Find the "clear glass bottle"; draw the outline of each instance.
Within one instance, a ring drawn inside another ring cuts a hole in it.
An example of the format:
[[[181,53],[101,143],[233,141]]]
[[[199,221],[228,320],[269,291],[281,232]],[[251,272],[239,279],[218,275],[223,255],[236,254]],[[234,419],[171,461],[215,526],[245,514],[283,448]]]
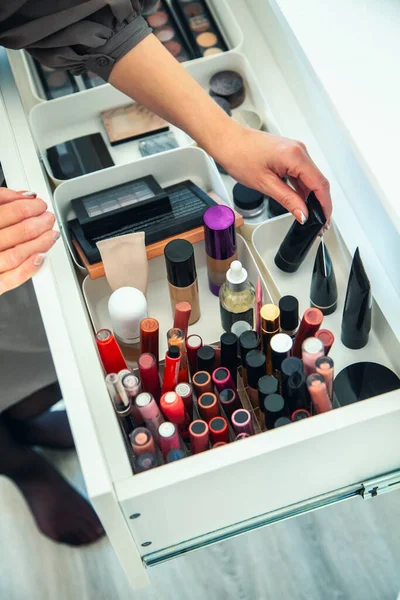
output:
[[[255,287],[248,279],[247,271],[242,266],[241,261],[233,261],[229,270],[227,271],[225,283],[221,287],[219,296],[222,327],[226,332],[230,332],[233,324],[239,321],[246,321],[253,329],[254,325],[255,295]]]

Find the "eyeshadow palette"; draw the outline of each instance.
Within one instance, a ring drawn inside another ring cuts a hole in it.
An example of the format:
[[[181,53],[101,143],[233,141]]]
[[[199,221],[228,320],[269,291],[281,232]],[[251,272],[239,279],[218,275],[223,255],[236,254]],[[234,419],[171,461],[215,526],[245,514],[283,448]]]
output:
[[[66,180],[74,178],[110,167],[115,165],[100,133],[96,133],[64,142],[46,150],[46,152],[54,177],[61,180]]]
[[[184,62],[194,58],[176,20],[166,1],[160,1],[156,12],[146,17],[149,25],[153,30],[154,34],[169,52],[180,62]]]
[[[75,93],[79,91],[79,89],[75,79],[68,71],[56,70],[42,65],[35,60],[34,63],[37,73],[47,99],[51,100]]]
[[[82,77],[86,88],[89,89],[103,85],[106,83],[101,77],[96,74],[92,72],[87,72],[82,75]]]
[[[139,143],[139,150],[142,156],[145,157],[150,156],[173,149],[178,148],[179,145],[173,132],[167,132],[163,133],[149,137]]]
[[[173,6],[184,28],[195,57],[206,57],[218,54],[228,50],[227,45],[211,12],[205,0],[173,0]]]
[[[89,263],[94,264],[102,261],[96,243],[105,239],[136,232],[144,232],[147,246],[168,238],[194,229],[202,226],[204,211],[216,204],[212,199],[190,180],[163,189],[164,197],[156,196],[146,204],[146,209],[142,214],[130,215],[125,214],[122,227],[120,222],[115,221],[115,227],[111,219],[108,223],[108,231],[103,234],[88,235],[84,231],[80,222],[81,215],[76,211],[78,218],[69,222],[71,234],[81,248]],[[110,198],[113,205],[131,197],[133,191],[139,183],[149,178],[144,179],[121,185],[114,188],[93,194],[85,199],[77,199],[73,201],[73,206],[76,210],[77,203],[87,200],[91,203],[87,208],[92,209],[92,203],[99,202],[106,205]],[[162,208],[156,205],[162,202]],[[164,200],[166,196],[168,203]]]
[[[158,133],[169,131],[169,123],[138,103],[132,103],[127,105],[107,110],[101,113],[102,120],[111,145],[116,145],[125,142],[149,136]]]

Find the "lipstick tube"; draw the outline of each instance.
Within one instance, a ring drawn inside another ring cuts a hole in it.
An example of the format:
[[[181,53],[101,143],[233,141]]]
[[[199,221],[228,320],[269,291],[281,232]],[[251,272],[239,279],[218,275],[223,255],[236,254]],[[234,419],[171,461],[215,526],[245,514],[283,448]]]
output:
[[[264,411],[264,404],[265,400],[269,395],[273,394],[277,394],[279,391],[279,383],[277,379],[273,376],[265,375],[259,379],[258,384],[258,407],[262,414]]]
[[[208,450],[210,444],[209,433],[209,429],[208,425],[205,421],[197,420],[192,422],[189,428],[190,441],[191,449],[192,454],[197,454]]]
[[[159,405],[161,394],[161,390],[160,379],[156,359],[152,354],[147,353],[141,355],[138,359],[138,367],[143,390],[144,391],[152,395],[157,403]]]
[[[291,419],[294,423],[295,422],[302,420],[306,418],[310,418],[312,416],[311,415],[308,410],[303,409],[299,409],[295,411],[294,411],[291,417]]]
[[[223,333],[220,339],[221,355],[221,366],[226,367],[229,371],[231,375],[235,388],[237,384],[238,354],[238,340],[237,336],[233,333]]]
[[[186,457],[184,451],[181,449],[171,449],[168,453],[166,457],[166,462],[169,463],[175,462],[182,459]]]
[[[209,373],[205,371],[199,371],[193,376],[192,381],[193,386],[197,399],[205,393],[213,393],[213,385],[211,377]]]
[[[315,337],[312,337],[305,339],[302,345],[302,357],[304,368],[305,374],[307,376],[316,371],[316,363],[317,359],[325,356],[324,350],[324,346],[322,341]]]
[[[213,382],[215,386],[219,393],[226,389],[231,389],[235,387],[235,385],[228,369],[224,367],[220,367],[213,372],[212,377]]]
[[[320,327],[323,320],[323,314],[319,309],[315,308],[310,308],[305,311],[303,318],[299,327],[299,330],[296,336],[293,348],[293,356],[301,359],[302,343],[306,338],[313,337]]]
[[[241,361],[242,365],[242,377],[245,387],[247,387],[247,364],[246,360],[247,354],[251,351],[255,350],[259,350],[260,346],[260,339],[257,333],[251,330],[252,331],[246,331],[242,333],[239,339],[239,344]]]
[[[214,449],[227,445],[227,443],[225,442],[218,442],[212,446],[212,449]]]
[[[287,392],[287,383],[290,376],[295,372],[304,373],[304,368],[302,360],[298,358],[294,357],[289,357],[284,359],[281,366],[282,382],[281,389],[283,397],[286,398]]]
[[[229,433],[228,422],[222,416],[217,416],[212,419],[209,424],[209,429],[211,441],[213,445],[220,442],[229,443],[230,439],[229,438]]]
[[[287,382],[285,398],[290,414],[298,409],[304,409],[310,412],[311,410],[311,401],[307,385],[305,372],[296,371],[289,377]]]
[[[175,392],[171,391],[166,393],[161,397],[160,406],[163,413],[170,422],[178,425],[179,432],[184,440],[189,439],[188,427],[190,423],[190,419],[186,411],[182,398]]]
[[[116,373],[111,373],[106,376],[105,380],[108,391],[113,404],[114,409],[119,419],[121,426],[127,435],[128,435],[134,430],[136,426],[131,416],[131,401],[122,385],[120,378]]]
[[[141,388],[140,383],[138,378],[130,373],[122,377],[122,382],[123,386],[131,401],[132,408],[131,410],[134,420],[137,425],[140,425],[144,423],[143,419],[136,405],[136,399],[137,395],[141,392]]]
[[[157,320],[152,318],[147,318],[142,320],[140,324],[140,346],[141,354],[152,354],[155,358],[157,367],[159,363],[159,324]]]
[[[326,329],[321,329],[316,332],[314,336],[322,341],[324,345],[324,352],[326,356],[328,355],[335,340],[335,338],[332,332]]]
[[[186,383],[181,383],[176,386],[175,391],[182,399],[184,403],[186,411],[191,419],[193,418],[193,390],[191,385]]]
[[[334,370],[334,362],[332,358],[323,356],[317,359],[316,364],[316,372],[323,377],[326,384],[327,389],[329,397],[332,401],[333,392]]]
[[[244,409],[238,409],[232,416],[232,424],[236,434],[246,433],[250,435],[254,435],[254,428],[250,412]]]
[[[198,404],[198,408],[202,419],[208,423],[215,417],[219,416],[220,412],[218,403],[216,395],[212,393],[206,393],[199,397]]]
[[[141,427],[134,430],[130,435],[130,439],[132,448],[135,456],[139,456],[145,453],[150,453],[156,456],[156,448],[154,440],[152,434],[147,428]]]
[[[197,363],[199,371],[207,371],[211,375],[215,368],[215,359],[216,361],[215,350],[210,346],[202,346],[197,353]]]
[[[100,329],[96,335],[96,343],[104,369],[107,374],[114,373],[118,373],[120,370],[127,369],[126,362],[115,338],[111,331],[107,329]]]
[[[145,452],[147,453],[140,454],[137,458],[135,462],[135,469],[137,473],[148,471],[161,465],[157,457],[157,455],[149,452]]]
[[[188,330],[191,313],[191,305],[187,302],[180,302],[176,304],[175,308],[174,323],[173,328],[178,329],[182,331],[186,340]]]
[[[203,342],[201,337],[197,335],[191,335],[186,338],[186,347],[191,377],[198,371],[197,358],[197,353],[199,349],[203,346]]]
[[[166,422],[159,426],[160,447],[165,460],[170,451],[174,449],[178,450],[182,450],[181,446],[181,442],[178,431],[176,425],[170,422]]]
[[[189,382],[188,364],[186,350],[185,336],[183,331],[176,328],[168,330],[167,335],[168,347],[175,346],[179,347],[180,352],[181,356],[180,368],[178,378],[178,382]]]
[[[293,340],[297,332],[299,325],[299,303],[296,297],[288,295],[281,298],[279,302],[280,318],[281,333],[284,333],[289,335]]]
[[[159,436],[158,431],[159,427],[165,420],[156,402],[152,395],[146,392],[142,392],[136,398],[136,405],[146,426],[152,434],[157,444],[159,444]]]
[[[174,390],[178,383],[180,367],[181,357],[180,348],[174,345],[170,346],[166,354],[165,361],[163,381],[162,390],[162,395],[168,392]]]
[[[318,414],[326,412],[332,410],[332,406],[331,401],[329,397],[326,384],[323,376],[316,373],[310,375],[307,379],[307,384],[308,388],[312,401],[313,406],[316,413]]]
[[[274,426],[275,429],[292,423],[292,421],[287,417],[280,417],[275,421]]]
[[[251,436],[247,433],[243,432],[243,433],[238,434],[235,439],[235,441],[240,441],[248,438]]]
[[[219,399],[221,406],[229,420],[231,420],[233,413],[237,410],[243,408],[238,394],[236,390],[227,388],[223,390],[219,395]]]
[[[249,352],[246,357],[248,386],[247,392],[250,402],[258,420],[260,417],[259,411],[258,390],[258,384],[260,379],[266,376],[266,359],[265,355],[255,350]]]
[[[133,376],[133,371],[127,368],[126,369],[122,369],[122,370],[118,372],[118,374],[121,380],[122,380],[125,375],[129,375],[132,374]]]
[[[265,426],[267,430],[271,430],[275,428],[275,423],[279,418],[287,416],[287,412],[284,399],[280,394],[272,394],[267,396],[264,402]]]
[[[283,333],[279,333],[272,337],[270,342],[271,352],[271,358],[273,375],[277,378],[280,383],[282,383],[282,364],[285,359],[290,357],[293,345],[293,339],[288,335]]]
[[[272,376],[272,361],[270,343],[272,337],[280,332],[280,311],[278,307],[273,304],[267,304],[262,307],[260,315],[261,315],[262,345],[262,350],[266,357],[267,361],[267,374]]]

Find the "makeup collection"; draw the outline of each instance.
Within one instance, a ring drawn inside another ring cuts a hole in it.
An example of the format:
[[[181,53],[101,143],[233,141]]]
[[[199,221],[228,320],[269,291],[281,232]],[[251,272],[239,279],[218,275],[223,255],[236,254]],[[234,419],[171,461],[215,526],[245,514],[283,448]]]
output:
[[[33,67],[42,88],[44,97],[48,100],[52,100],[88,89],[100,86],[106,83],[104,80],[94,73],[88,72],[80,77],[76,77],[67,71],[58,70],[42,65],[33,59]]]
[[[211,205],[204,211],[203,220],[209,291],[219,299],[221,324],[224,331],[217,345],[205,345],[199,333],[188,335],[188,328],[199,321],[201,310],[193,245],[185,239],[174,239],[165,246],[164,255],[172,313],[171,328],[163,334],[155,317],[148,315],[146,296],[136,288],[123,287],[113,292],[108,305],[112,328],[98,331],[96,341],[106,374],[106,384],[130,453],[134,471],[141,472],[237,441],[326,412],[338,407],[399,388],[400,380],[389,368],[373,363],[356,363],[346,367],[334,378],[334,361],[329,355],[335,338],[331,331],[321,328],[324,318],[337,309],[338,293],[333,265],[322,234],[326,221],[323,210],[312,192],[308,199],[309,218],[304,226],[294,222],[281,244],[275,257],[276,267],[289,274],[298,270],[318,236],[322,236],[316,255],[310,289],[310,306],[299,319],[299,304],[296,296],[283,296],[277,305],[264,303],[260,277],[254,287],[238,258],[234,212],[226,205]],[[372,299],[370,284],[357,249],[352,262],[344,306],[340,339],[347,348],[357,350],[367,345],[371,326]],[[137,349],[137,371],[127,368],[125,349],[130,346]],[[161,362],[159,354],[160,335],[166,334],[168,349]]]

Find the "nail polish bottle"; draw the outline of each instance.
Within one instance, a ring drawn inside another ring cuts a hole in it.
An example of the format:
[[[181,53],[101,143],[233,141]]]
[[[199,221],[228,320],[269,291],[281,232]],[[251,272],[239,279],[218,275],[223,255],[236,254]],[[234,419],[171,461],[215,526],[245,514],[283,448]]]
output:
[[[181,302],[188,302],[191,306],[191,311],[189,325],[196,323],[200,317],[200,309],[198,284],[193,245],[185,239],[175,239],[168,243],[164,250],[172,312],[175,316],[176,305]]]
[[[336,280],[332,262],[330,255],[322,239],[318,248],[315,260],[312,277],[310,293],[310,303],[311,307],[320,309],[324,316],[332,314],[337,309],[338,294]]]
[[[368,343],[369,335],[371,329],[372,311],[372,301],[371,286],[363,265],[358,247],[353,258],[344,307],[341,331],[341,340],[344,345],[351,349],[361,349]]]
[[[275,263],[278,268],[285,272],[290,273],[296,272],[303,262],[316,238],[326,223],[326,219],[322,207],[312,191],[308,198],[307,204],[309,215],[308,219],[304,225],[302,225],[296,221],[293,223],[283,241],[275,257]]]
[[[244,321],[249,323],[253,328],[254,320],[255,294],[255,289],[252,283],[248,281],[247,271],[242,266],[241,261],[233,261],[230,268],[226,274],[226,280],[219,291],[221,320],[223,329],[227,332],[231,332],[232,325],[238,321]]]
[[[221,286],[225,283],[226,274],[232,262],[237,259],[235,219],[235,213],[230,207],[223,205],[216,205],[207,209],[203,218],[204,223],[205,243],[209,284],[209,290],[218,297]]]

